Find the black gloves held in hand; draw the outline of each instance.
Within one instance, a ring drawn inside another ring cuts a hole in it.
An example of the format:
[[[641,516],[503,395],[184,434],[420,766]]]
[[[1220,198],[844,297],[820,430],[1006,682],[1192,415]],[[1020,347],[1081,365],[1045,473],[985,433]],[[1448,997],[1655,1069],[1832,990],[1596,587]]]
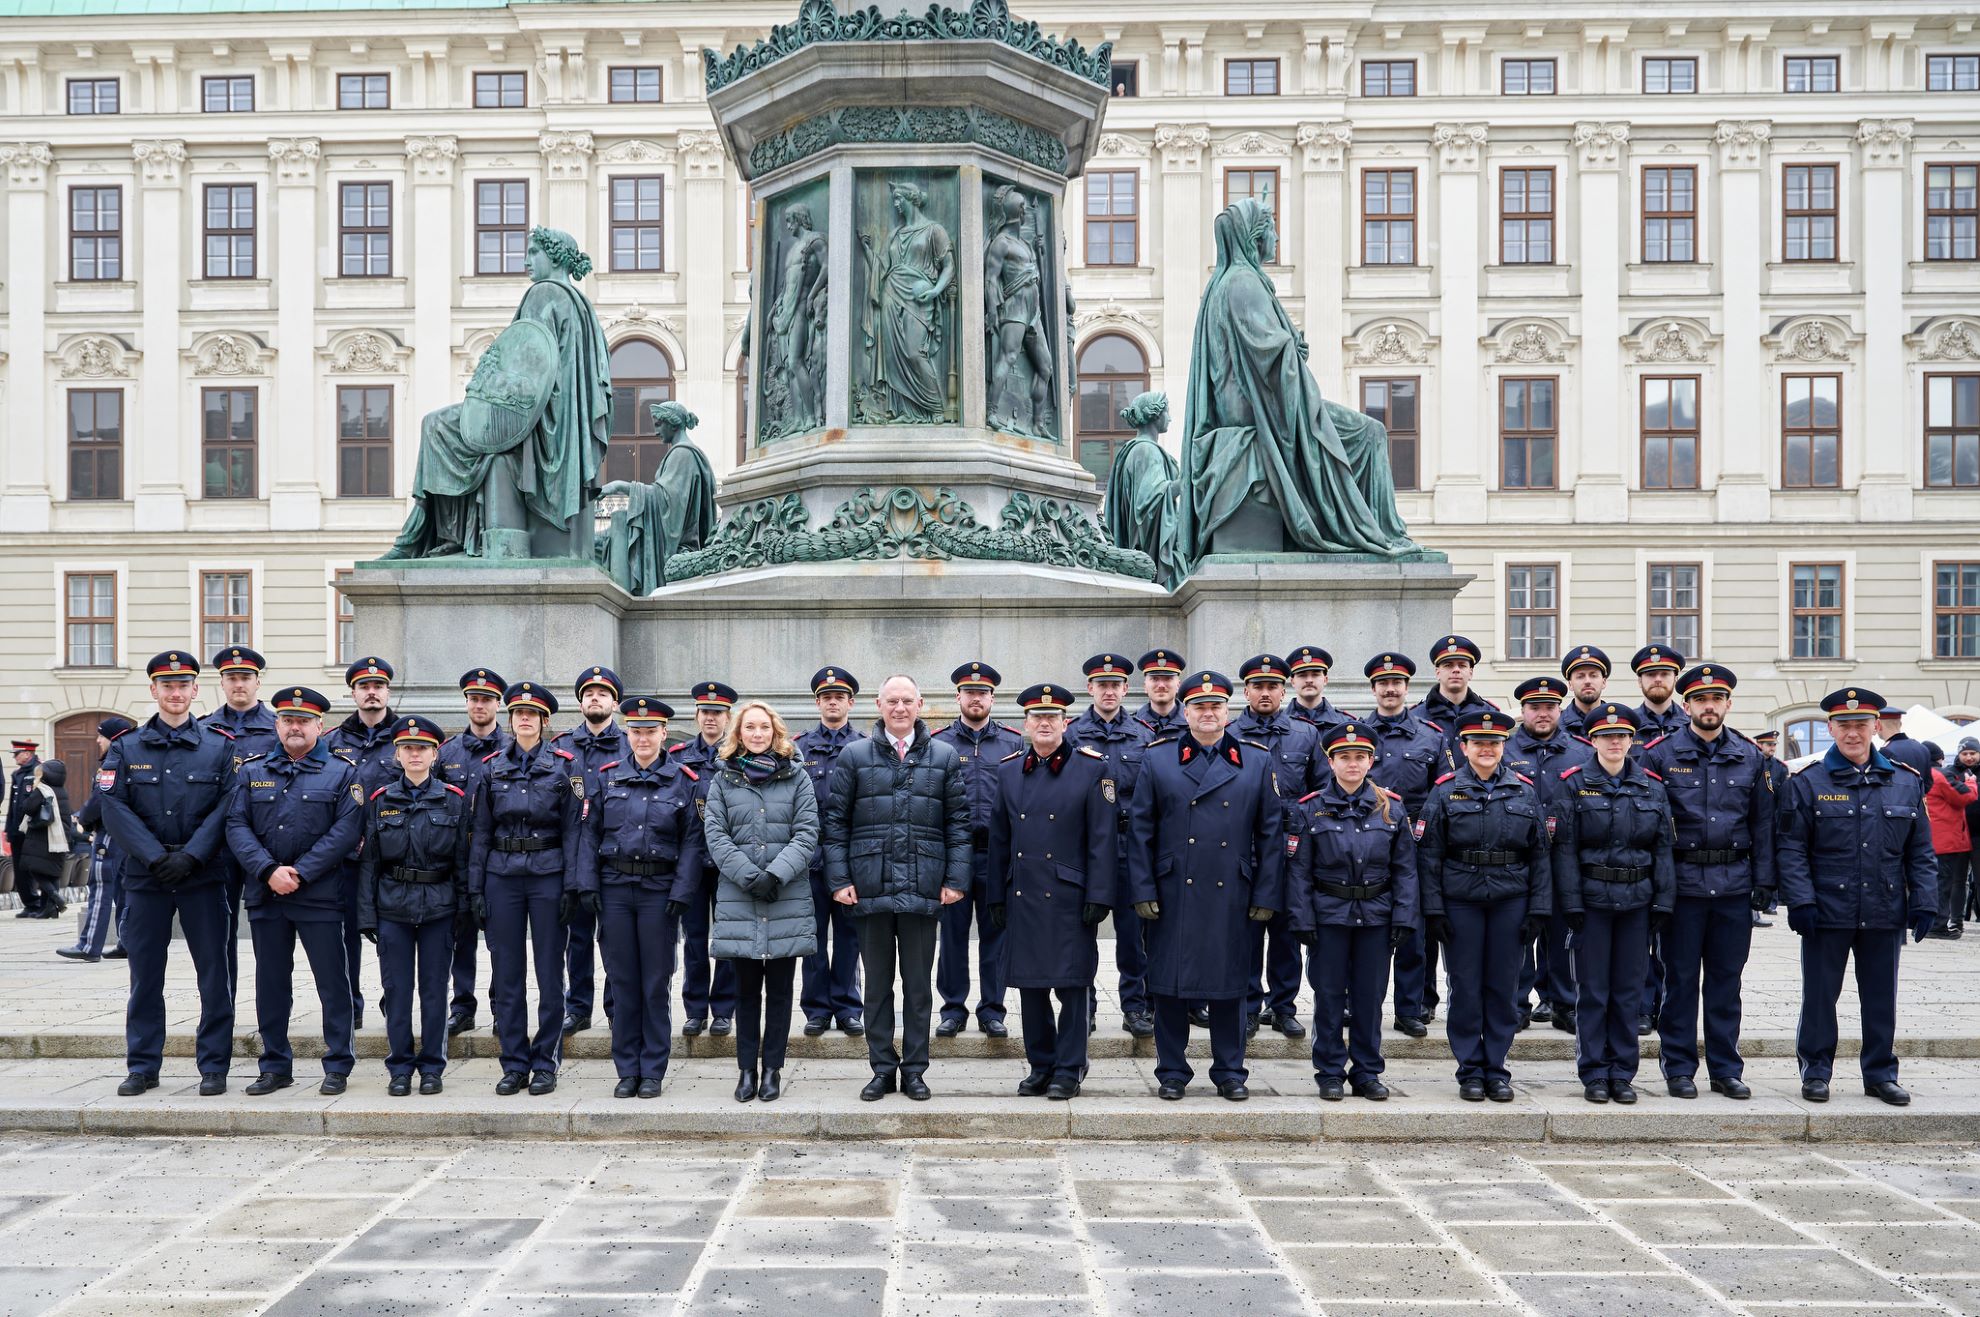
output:
[[[1110,914],[1107,906],[1091,902],[1085,902],[1082,907],[1082,923],[1088,927],[1096,927]]]
[[[1815,931],[1817,926],[1817,907],[1812,904],[1791,907],[1788,912],[1789,925],[1794,933],[1805,936]]]
[[[1545,925],[1545,917],[1529,914],[1523,918],[1518,928],[1518,940],[1523,945],[1530,944],[1538,938]]]
[[[1263,907],[1253,906],[1248,908],[1248,917],[1252,922],[1267,923],[1274,917],[1275,912]]]
[[[676,900],[668,900],[666,907],[666,914],[670,917],[677,919],[683,918],[688,911],[687,903]]]
[[[1135,902],[1134,909],[1140,918],[1150,920],[1156,920],[1160,918],[1161,913],[1158,901]]]
[[[1455,939],[1455,927],[1447,915],[1435,914],[1426,916],[1425,921],[1427,936],[1431,939],[1449,946]]]
[[[1585,912],[1581,911],[1565,912],[1561,917],[1572,932],[1579,932],[1583,929],[1586,919]]]
[[[1403,946],[1411,935],[1412,929],[1407,926],[1393,926],[1390,931],[1389,943],[1392,954]]]
[[[1660,933],[1669,927],[1672,921],[1672,912],[1663,910],[1652,909],[1649,913],[1647,922],[1649,931],[1653,933]]]
[[[478,928],[474,913],[470,908],[462,907],[456,911],[454,919],[454,935],[457,940],[472,938]]]
[[[166,886],[176,887],[189,879],[196,873],[199,866],[195,857],[183,851],[169,852],[151,867],[151,874]]]
[[[378,933],[376,927],[367,927],[359,930],[362,937],[374,946],[378,946]]]
[[[485,895],[477,894],[470,897],[470,912],[476,928],[486,930],[489,920],[489,908]]]
[[[988,916],[991,923],[996,929],[1002,930],[1008,927],[1008,913],[1007,906],[1001,903],[987,905]]]
[[[1755,912],[1762,912],[1769,908],[1775,901],[1775,893],[1774,889],[1755,886],[1750,892],[1750,909]]]
[[[583,908],[595,918],[602,917],[602,896],[600,892],[594,891],[580,892],[580,902]]]
[[[560,895],[557,918],[560,925],[568,925],[572,923],[580,907],[579,892],[567,890]]]

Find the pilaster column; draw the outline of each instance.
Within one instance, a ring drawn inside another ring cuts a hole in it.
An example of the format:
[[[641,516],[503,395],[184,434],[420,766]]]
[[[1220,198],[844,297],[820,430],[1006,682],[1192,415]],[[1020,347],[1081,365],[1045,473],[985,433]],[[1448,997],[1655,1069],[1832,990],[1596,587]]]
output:
[[[324,408],[315,396],[315,335],[318,244],[318,180],[321,158],[320,138],[271,138],[267,148],[276,173],[275,278],[276,317],[274,415],[280,417],[279,441],[264,446],[270,470],[270,525],[286,530],[320,530],[325,484],[333,487],[334,446],[321,443]]]
[[[1907,242],[1900,236],[1906,233],[1905,200],[1913,125],[1910,119],[1860,120],[1855,135],[1861,158],[1863,232],[1859,240],[1864,296],[1864,396],[1870,397],[1869,388],[1892,388],[1905,378],[1903,339],[1908,330],[1903,305]],[[1873,524],[1910,520],[1914,487],[1910,461],[1916,446],[1890,440],[1889,436],[1865,435],[1863,472],[1859,490],[1859,520]]]
[[[404,140],[411,171],[411,221],[406,247],[414,313],[411,335],[412,358],[405,415],[419,418],[456,400],[452,366],[453,311],[462,270],[456,251],[454,208],[458,140],[451,136],[412,136]],[[395,489],[409,489],[417,451],[417,433],[410,434],[411,442],[395,444]]]
[[[539,150],[545,161],[545,193],[542,213],[550,225],[587,238],[596,231],[591,221],[590,173],[594,150],[593,135],[588,131],[547,131],[539,134]]]
[[[1481,229],[1480,168],[1488,133],[1485,123],[1443,123],[1434,126],[1431,140],[1439,152],[1437,279],[1440,299],[1441,345],[1437,482],[1434,494],[1434,519],[1441,523],[1478,523],[1486,520],[1486,451],[1494,403],[1486,401],[1479,343],[1483,328],[1479,309],[1481,267],[1479,243]],[[1418,233],[1418,260],[1429,250],[1427,235]]]
[[[1303,154],[1301,219],[1302,223],[1299,274],[1308,325],[1340,323],[1345,293],[1345,269],[1349,259],[1343,216],[1348,213],[1344,205],[1345,158],[1352,139],[1352,125],[1346,122],[1301,123],[1295,139]],[[1310,335],[1309,365],[1326,396],[1343,400],[1352,406],[1359,401],[1346,397],[1341,333]]]
[[[681,214],[693,220],[683,227],[680,288],[685,320],[684,345],[706,345],[699,356],[675,366],[683,381],[681,400],[700,416],[724,416],[722,348],[725,344],[724,319],[730,263],[722,256],[729,228],[728,207],[732,189],[726,178],[726,155],[720,134],[713,130],[692,130],[679,133],[678,156],[681,167]]]
[[[1623,434],[1619,406],[1622,390],[1619,342],[1622,334],[1620,290],[1624,171],[1621,165],[1629,139],[1626,122],[1584,122],[1576,124],[1573,139],[1578,155],[1580,212],[1576,262],[1579,272],[1582,355],[1579,393],[1580,415],[1575,491],[1575,517],[1581,523],[1615,524],[1627,516],[1628,500],[1624,479]]]
[[[4,403],[8,440],[0,446],[0,532],[44,533],[50,528],[51,492],[48,480],[49,452],[61,442],[49,423],[46,318],[51,251],[47,233],[49,204],[47,185],[52,152],[47,142],[25,142],[0,146],[0,159],[7,167],[8,269],[7,389]]]
[[[133,524],[139,531],[180,531],[186,527],[187,480],[198,464],[187,457],[178,430],[180,378],[180,327],[184,272],[182,268],[182,225],[186,200],[182,184],[187,152],[183,140],[141,140],[133,143],[133,156],[141,168],[140,252],[141,356],[137,397],[126,399],[126,418],[148,416],[158,421],[153,434],[137,430]]]
[[[1715,130],[1719,164],[1718,263],[1722,287],[1724,385],[1718,390],[1722,463],[1716,495],[1717,518],[1722,522],[1765,522],[1772,506],[1764,456],[1768,445],[1734,441],[1733,436],[1765,435],[1775,432],[1777,400],[1767,394],[1761,350],[1764,329],[1760,303],[1769,221],[1763,204],[1762,173],[1766,166],[1771,125],[1764,121],[1720,121]]]
[[[1195,319],[1205,275],[1205,236],[1211,229],[1204,163],[1210,146],[1207,124],[1157,124],[1155,143],[1161,162],[1156,203],[1161,217],[1162,320],[1164,380],[1171,395],[1186,391]]]

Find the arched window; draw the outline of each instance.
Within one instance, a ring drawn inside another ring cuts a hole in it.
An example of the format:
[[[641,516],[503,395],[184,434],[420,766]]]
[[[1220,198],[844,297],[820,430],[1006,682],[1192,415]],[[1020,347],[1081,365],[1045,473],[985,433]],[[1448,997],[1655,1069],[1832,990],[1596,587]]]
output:
[[[1826,720],[1814,717],[1788,719],[1784,729],[1784,742],[1779,753],[1784,760],[1790,760],[1813,754],[1825,753],[1834,744]]]
[[[72,810],[80,810],[94,787],[94,776],[100,760],[96,745],[97,725],[110,714],[105,710],[72,714],[54,723],[51,750],[42,757],[61,760],[67,770],[66,788]]]
[[[1115,449],[1135,432],[1119,418],[1119,411],[1136,395],[1148,389],[1148,366],[1139,346],[1121,334],[1109,333],[1094,337],[1079,351],[1076,426],[1077,459],[1103,483],[1109,475]]]
[[[650,482],[655,478],[665,445],[656,437],[649,411],[650,405],[674,399],[674,369],[665,350],[649,340],[627,339],[611,351],[610,366],[614,390],[610,439],[605,479]]]

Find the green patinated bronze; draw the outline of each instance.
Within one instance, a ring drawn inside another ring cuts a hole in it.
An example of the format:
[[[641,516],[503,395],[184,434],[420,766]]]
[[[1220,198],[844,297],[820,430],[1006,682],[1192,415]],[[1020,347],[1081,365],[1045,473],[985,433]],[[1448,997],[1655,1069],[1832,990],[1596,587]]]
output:
[[[600,491],[604,497],[624,496],[628,506],[611,514],[609,533],[594,546],[594,561],[631,594],[644,595],[666,583],[665,564],[678,553],[699,549],[714,539],[716,526],[716,478],[707,457],[685,435],[698,424],[698,417],[677,401],[651,404],[650,413],[655,432],[667,445],[652,483],[614,481]]]
[[[955,423],[958,419],[956,256],[953,239],[959,210],[958,179],[953,171],[904,170],[860,172],[855,207],[859,256],[856,267],[861,342],[852,377],[852,420],[855,425],[917,425]]]
[[[1172,590],[1184,575],[1176,555],[1179,485],[1177,463],[1158,441],[1169,425],[1170,413],[1165,393],[1149,392],[1138,395],[1118,415],[1138,433],[1116,450],[1105,492],[1102,526],[1108,538],[1118,546],[1147,554],[1157,566],[1157,580]]]
[[[979,144],[1058,175],[1066,174],[1069,152],[1061,139],[1002,114],[981,108],[852,106],[825,112],[759,141],[751,147],[748,162],[750,175],[756,176],[803,159],[837,144],[903,143],[924,145]]]
[[[986,236],[984,256],[986,419],[991,429],[1024,437],[1057,441],[1059,430],[1054,384],[1058,375],[1048,317],[1058,295],[1057,263],[1053,261],[1051,200],[1013,184],[986,178],[983,229]]]
[[[763,361],[759,371],[757,442],[761,444],[818,429],[824,424],[824,398],[827,350],[828,243],[823,223],[829,208],[829,188],[824,179],[779,194],[768,203],[764,261],[756,281],[766,300]]]
[[[876,5],[841,13],[833,0],[805,0],[796,23],[773,26],[768,37],[749,47],[739,45],[726,57],[716,50],[703,48],[706,91],[711,93],[800,50],[818,44],[858,42],[991,40],[1106,88],[1111,76],[1111,42],[1088,51],[1075,40],[1062,40],[1045,34],[1036,23],[1012,18],[1005,0],[976,0],[964,11],[933,4],[918,18],[904,8],[890,18]]]

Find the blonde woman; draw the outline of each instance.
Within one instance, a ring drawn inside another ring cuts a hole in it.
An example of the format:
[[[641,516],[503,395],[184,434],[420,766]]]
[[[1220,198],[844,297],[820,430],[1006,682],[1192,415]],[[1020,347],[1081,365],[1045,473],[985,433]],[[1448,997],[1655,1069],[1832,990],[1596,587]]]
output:
[[[816,928],[809,869],[819,845],[819,819],[814,789],[782,719],[763,701],[748,701],[738,708],[720,748],[714,779],[708,786],[704,827],[708,852],[719,873],[710,950],[714,958],[732,960],[738,983],[737,1056],[740,1072],[736,1101],[774,1101],[782,1094],[781,1074],[792,1016],[794,975],[799,959],[816,951]]]

